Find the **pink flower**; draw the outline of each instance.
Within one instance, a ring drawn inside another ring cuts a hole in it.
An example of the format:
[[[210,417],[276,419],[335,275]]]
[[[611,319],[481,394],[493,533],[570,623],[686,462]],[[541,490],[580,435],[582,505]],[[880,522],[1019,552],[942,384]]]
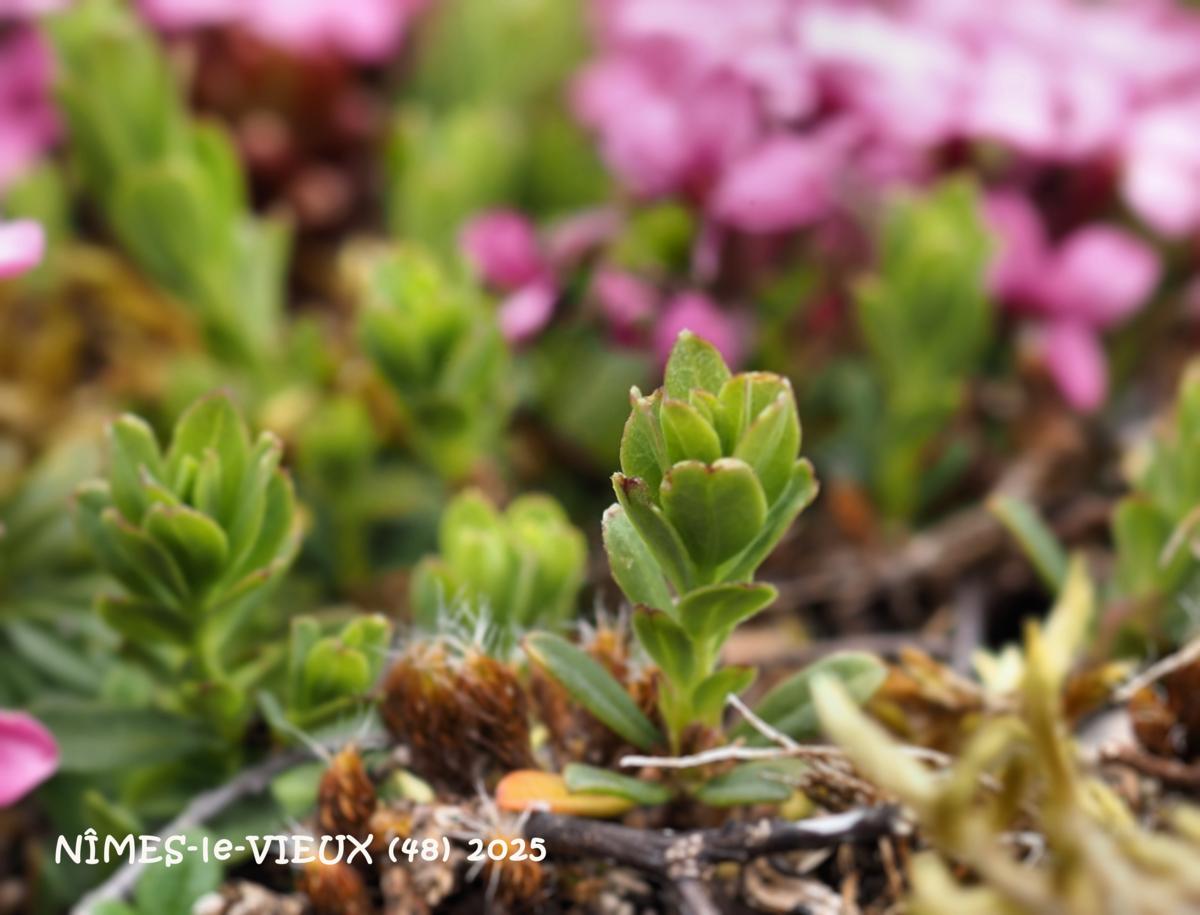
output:
[[[537,236],[530,221],[518,212],[507,210],[496,210],[475,216],[461,232],[460,244],[466,256],[483,280],[490,285],[505,291],[512,291],[526,285],[546,272],[547,268],[539,248]]]
[[[672,297],[654,328],[654,349],[660,361],[665,363],[680,331],[689,330],[712,343],[732,367],[740,363],[743,352],[742,336],[735,320],[704,295],[696,292],[685,292]]]
[[[618,340],[624,343],[633,343],[638,337],[640,330],[651,321],[658,307],[658,293],[653,287],[631,273],[611,268],[602,268],[593,279],[593,291],[601,310]]]
[[[14,277],[35,267],[42,259],[45,243],[44,233],[41,224],[31,220],[18,220],[0,224],[0,280]]]
[[[40,722],[23,712],[0,710],[0,807],[8,806],[19,800],[52,775],[58,767],[59,751],[53,736]]]
[[[1093,225],[1077,230],[1063,241],[1048,264],[1041,285],[1041,300],[1048,311],[1069,316],[1096,328],[1108,328],[1129,317],[1147,302],[1159,279],[1160,267],[1158,256],[1150,246],[1124,231],[1107,225]]]
[[[549,280],[536,280],[512,294],[501,303],[499,311],[499,323],[502,334],[510,343],[522,343],[537,335],[550,321],[559,292]]]
[[[998,192],[989,195],[984,203],[984,214],[993,232],[995,246],[988,278],[989,287],[993,294],[1010,304],[1019,305],[1029,298],[1039,282],[1048,256],[1048,241],[1039,214],[1026,196],[1012,192]]]
[[[1041,348],[1047,369],[1066,401],[1077,410],[1090,412],[1102,405],[1107,394],[1107,373],[1106,358],[1098,336],[1092,329],[1081,322],[1065,319],[1051,322],[1041,340]]]
[[[30,26],[18,25],[6,33],[0,31],[0,191],[5,188],[37,162],[57,138],[59,128],[57,116],[51,101],[52,61],[49,49],[42,37]]]
[[[1135,120],[1126,145],[1126,159],[1122,189],[1132,208],[1154,229],[1166,236],[1179,236],[1200,225],[1200,95],[1194,92],[1191,98],[1154,106]]]
[[[297,53],[314,55],[327,54],[341,55],[367,63],[379,63],[387,60],[398,48],[412,19],[423,4],[423,0],[269,0],[140,0],[141,11],[156,26],[167,31],[217,25],[240,25],[259,35],[264,40]]]
[[[1106,395],[1107,373],[1100,332],[1128,318],[1147,303],[1159,280],[1161,267],[1157,254],[1149,245],[1119,227],[1098,224],[1081,227],[1055,246],[1050,245],[1038,214],[1029,199],[1009,191],[990,195],[984,209],[998,241],[988,282],[993,292],[1013,310],[1026,314],[1042,327],[1040,349],[1049,371],[1066,400],[1078,410],[1093,410],[1102,404]]]
[[[831,159],[819,143],[800,137],[781,137],[769,140],[726,170],[714,193],[711,208],[714,215],[728,225],[750,232],[778,232],[810,224],[827,213],[832,205],[829,176],[833,170]]]

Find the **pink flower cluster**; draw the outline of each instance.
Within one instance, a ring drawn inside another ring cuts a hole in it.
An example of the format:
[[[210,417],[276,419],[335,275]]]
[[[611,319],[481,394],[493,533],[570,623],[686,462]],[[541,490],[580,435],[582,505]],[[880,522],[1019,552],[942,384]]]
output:
[[[559,228],[549,244],[543,245],[529,220],[516,211],[496,210],[479,214],[465,226],[459,241],[464,255],[484,284],[506,295],[499,309],[499,324],[507,340],[517,344],[531,339],[549,323],[559,296],[556,261],[571,260],[603,239],[609,228],[604,217],[586,216]],[[697,292],[682,292],[664,301],[657,290],[631,273],[602,267],[593,279],[592,294],[619,342],[630,344],[650,343],[663,363],[680,331],[687,328],[713,342],[731,364],[737,364],[742,354],[741,335],[735,321],[707,297]]]
[[[425,0],[264,0],[138,0],[143,14],[160,29],[171,31],[222,25],[237,25],[282,48],[301,54],[332,54],[367,63],[383,62],[396,52],[413,17]]]
[[[989,178],[1005,188],[988,207],[1006,249],[994,292],[1006,305],[1035,322],[1049,369],[1073,406],[1094,409],[1106,395],[1106,370],[1099,334],[1141,307],[1156,285],[1159,268],[1153,249],[1113,226],[1086,224],[1052,245],[1033,205],[1019,194],[1056,170],[1111,176],[1115,196],[1089,201],[1094,213],[1121,202],[1158,235],[1176,237],[1200,230],[1200,13],[1168,0],[751,0],[594,0],[600,53],[577,78],[573,96],[576,114],[596,132],[607,165],[640,197],[677,196],[690,201],[711,224],[756,235],[824,226],[895,185],[929,180],[948,164],[987,160]],[[975,156],[989,148],[1004,155]]]
[[[1099,407],[1107,394],[1107,371],[1099,332],[1120,323],[1145,303],[1159,282],[1160,266],[1158,256],[1148,244],[1123,229],[1105,224],[1090,224],[1075,230],[1052,245],[1039,215],[1025,196],[1009,193],[995,193],[986,202],[986,215],[1000,244],[989,277],[992,291],[1016,312],[1030,316],[1040,331],[1039,342],[1047,367],[1069,404],[1083,411]]]
[[[846,181],[869,185],[918,177],[932,165],[932,154],[956,142],[995,142],[1032,165],[1113,162],[1119,171],[1124,199],[1147,223],[1163,234],[1180,234],[1200,226],[1200,13],[1185,12],[1164,0],[1006,0],[997,4],[974,0],[748,0],[595,0],[602,54],[584,70],[575,88],[576,111],[597,132],[608,164],[642,195],[685,194],[722,223],[753,233],[808,226],[831,211]]]
[[[37,162],[58,136],[59,122],[51,100],[52,58],[46,42],[33,26],[23,21],[7,25],[6,21],[13,18],[20,20],[35,13],[48,11],[56,4],[45,1],[4,2],[0,0],[0,193]]]

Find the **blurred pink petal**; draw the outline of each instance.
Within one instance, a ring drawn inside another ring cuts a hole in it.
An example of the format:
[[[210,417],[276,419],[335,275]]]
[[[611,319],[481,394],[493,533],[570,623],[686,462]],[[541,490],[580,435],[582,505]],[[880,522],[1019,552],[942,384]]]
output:
[[[1160,105],[1146,112],[1135,121],[1128,140],[1122,187],[1131,207],[1158,232],[1168,236],[1179,236],[1200,225],[1200,93],[1178,103]]]
[[[729,225],[750,232],[778,232],[809,224],[827,213],[832,203],[829,192],[831,164],[824,147],[804,138],[781,137],[769,141],[733,165],[715,190],[711,207],[714,217]]]
[[[1053,258],[1044,278],[1043,295],[1046,306],[1058,314],[1101,328],[1120,322],[1145,305],[1157,284],[1160,273],[1159,258],[1152,247],[1129,233],[1111,226],[1093,225],[1078,230],[1063,241]]]
[[[139,0],[140,11],[156,26],[167,31],[226,24],[240,25],[254,32],[266,41],[301,54],[334,54],[369,63],[382,63],[397,50],[411,20],[423,5],[424,0],[279,0]]]
[[[538,280],[513,293],[501,303],[498,316],[501,332],[510,343],[522,343],[532,338],[547,325],[553,315],[558,292],[549,281]]]
[[[743,354],[742,336],[735,320],[704,295],[696,292],[685,292],[677,295],[670,300],[654,329],[654,349],[660,361],[665,364],[678,335],[682,330],[689,330],[713,344],[732,367],[739,364]]]
[[[995,247],[988,277],[990,290],[997,297],[1010,303],[1024,299],[1037,286],[1048,258],[1046,233],[1036,209],[1026,196],[1015,192],[1003,191],[988,195],[984,203],[985,218],[995,237]]]
[[[1103,404],[1107,391],[1107,370],[1106,357],[1096,332],[1080,322],[1064,320],[1052,322],[1048,327],[1042,340],[1042,353],[1048,370],[1066,401],[1075,409],[1086,412],[1093,411]]]
[[[51,97],[53,66],[50,49],[40,34],[31,26],[19,25],[6,32],[0,32],[0,150],[0,190],[6,187],[37,162],[58,136],[58,121]]]
[[[44,254],[45,240],[43,228],[39,223],[31,220],[17,220],[0,224],[0,279],[10,278],[25,272],[38,265]]]
[[[8,806],[16,802],[52,775],[58,767],[59,751],[53,736],[40,722],[23,712],[0,710],[0,807]]]
[[[625,342],[632,342],[640,328],[651,320],[657,308],[659,294],[652,286],[630,273],[612,268],[602,268],[597,274],[593,282],[593,290],[599,306],[618,338]]]
[[[485,282],[503,291],[511,291],[526,285],[546,271],[539,247],[539,243],[532,223],[519,212],[508,210],[496,210],[481,214],[470,220],[461,233],[460,244],[467,258]]]

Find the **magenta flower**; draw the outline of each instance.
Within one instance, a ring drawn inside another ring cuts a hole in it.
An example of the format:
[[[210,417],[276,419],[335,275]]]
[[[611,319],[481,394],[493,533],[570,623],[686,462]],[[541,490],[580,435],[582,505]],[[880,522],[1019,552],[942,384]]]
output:
[[[770,140],[732,165],[724,174],[714,193],[710,212],[725,224],[750,232],[761,233],[787,230],[810,224],[827,214],[832,205],[828,176],[834,169],[834,161],[825,146],[812,140],[798,137],[781,137]]]
[[[52,61],[48,45],[31,26],[17,25],[6,32],[0,27],[0,190],[4,189],[36,163],[57,138],[59,130],[58,118],[51,101]],[[27,3],[13,13],[34,9],[36,5]]]
[[[42,226],[33,220],[17,220],[6,223],[0,223],[0,280],[10,278],[30,270],[40,262],[44,254],[45,240]]]
[[[502,334],[511,343],[522,343],[536,336],[551,320],[558,295],[555,285],[548,279],[536,280],[511,294],[500,305],[498,320]]]
[[[683,292],[669,300],[654,329],[654,349],[661,363],[665,364],[676,339],[681,331],[688,330],[712,343],[731,367],[738,365],[743,355],[742,333],[736,321],[706,296],[697,292]]]
[[[994,195],[987,201],[986,213],[998,240],[989,280],[993,293],[1010,308],[1030,317],[1040,329],[1039,347],[1048,370],[1069,404],[1082,411],[1094,410],[1102,404],[1107,392],[1107,372],[1100,334],[1129,317],[1148,302],[1160,278],[1160,259],[1151,247],[1122,229],[1106,225],[1089,225],[1076,230],[1055,246],[1049,243],[1038,214],[1026,198],[1006,192]]]
[[[8,806],[19,800],[47,779],[56,771],[59,761],[59,751],[53,736],[40,722],[23,712],[0,710],[0,808]]]
[[[278,0],[139,0],[144,15],[159,28],[170,31],[217,25],[236,25],[244,27],[268,42],[297,53],[309,55],[332,54],[367,63],[379,63],[387,60],[399,47],[411,21],[423,5],[424,0]]]
[[[591,286],[597,302],[617,340],[627,344],[635,343],[652,320],[658,308],[659,293],[653,287],[633,274],[612,268],[602,268],[595,277]]]
[[[465,255],[485,283],[504,291],[512,291],[528,284],[547,273],[548,268],[540,250],[538,239],[532,223],[519,212],[508,210],[496,210],[480,214],[472,219],[461,232],[460,245]]]

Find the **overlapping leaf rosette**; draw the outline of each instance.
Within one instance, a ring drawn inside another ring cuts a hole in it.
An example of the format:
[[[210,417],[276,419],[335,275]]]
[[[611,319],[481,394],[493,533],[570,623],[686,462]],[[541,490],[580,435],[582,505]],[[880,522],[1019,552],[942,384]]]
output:
[[[663,717],[675,737],[691,721],[715,723],[728,694],[740,691],[754,677],[751,670],[735,668],[714,671],[720,649],[734,627],[771,603],[777,595],[773,586],[752,583],[753,574],[818,490],[810,463],[798,456],[802,434],[792,389],[788,379],[771,373],[754,372],[732,375],[714,346],[686,331],[680,335],[667,366],[664,387],[645,397],[636,388],[620,449],[621,471],[612,477],[618,501],[605,515],[604,539],[615,579],[637,608],[634,624],[639,640],[667,677],[661,700]]]
[[[252,443],[247,427],[226,396],[216,395],[199,400],[178,420],[169,448],[163,453],[152,429],[140,418],[127,414],[109,426],[110,462],[108,478],[84,483],[77,492],[78,520],[101,565],[118,581],[125,593],[99,597],[100,613],[114,629],[182,675],[182,701],[197,700],[203,712],[226,724],[238,720],[245,708],[245,690],[262,672],[259,663],[238,653],[236,631],[292,562],[300,540],[291,481],[279,468],[282,446],[273,434],[265,432]]]

